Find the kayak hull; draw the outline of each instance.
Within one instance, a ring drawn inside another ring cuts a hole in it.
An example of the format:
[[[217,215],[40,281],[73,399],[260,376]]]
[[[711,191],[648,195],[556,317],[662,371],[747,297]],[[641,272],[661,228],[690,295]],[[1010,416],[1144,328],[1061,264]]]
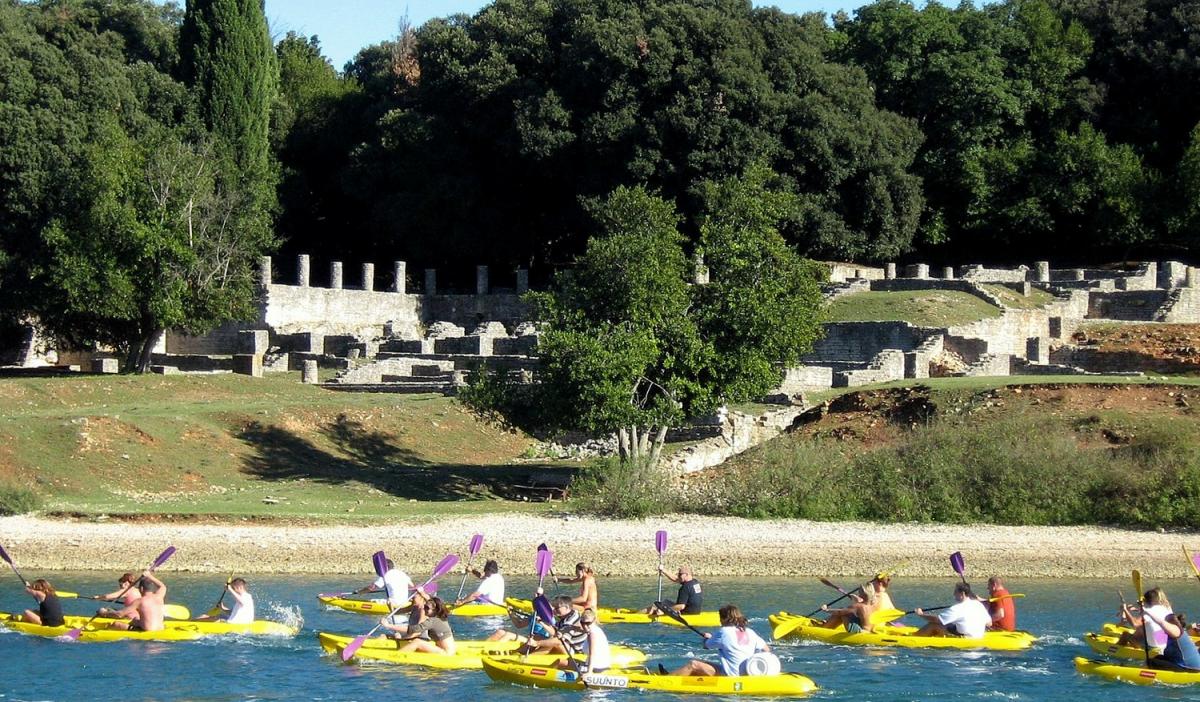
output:
[[[298,633],[299,628],[268,620],[259,620],[246,624],[233,624],[223,621],[203,621],[171,620],[164,620],[164,630],[175,631],[195,632],[201,636],[230,635],[275,636],[293,636]],[[66,631],[74,627],[83,627],[91,621],[89,629],[106,630],[116,619],[99,617],[93,620],[89,617],[69,615],[64,617]],[[14,618],[13,614],[0,612],[0,623],[16,625],[25,624]],[[9,626],[15,630],[22,630],[25,626]]]
[[[391,613],[392,609],[384,600],[368,600],[350,599],[334,596],[318,595],[318,600],[324,605],[353,612],[383,616]],[[451,615],[469,617],[503,616],[507,614],[507,608],[501,605],[471,602],[466,604],[451,608]]]
[[[602,689],[642,689],[668,692],[716,695],[789,696],[805,695],[818,689],[812,680],[796,672],[770,676],[678,676],[649,674],[644,668],[630,669],[615,668],[599,673],[589,673],[581,676],[575,671],[523,663],[517,658],[484,657],[483,667],[487,675],[495,681],[542,688],[575,690]]]
[[[1200,684],[1200,672],[1190,673],[1148,669],[1140,666],[1122,665],[1106,661],[1092,660],[1077,656],[1074,660],[1076,670],[1081,673],[1100,677],[1110,680],[1142,685],[1164,684],[1183,685]]]
[[[202,638],[204,634],[193,628],[179,628],[150,632],[135,631],[101,628],[86,628],[81,631],[78,641],[88,643],[124,641],[151,641],[164,642],[187,641]],[[71,631],[73,626],[50,627],[12,620],[8,620],[3,623],[8,628],[23,634],[48,638],[59,638]]]
[[[904,626],[876,626],[873,632],[850,633],[842,627],[827,628],[818,620],[781,611],[768,617],[777,638],[792,638],[817,641],[837,645],[873,646],[911,648],[1012,650],[1026,650],[1036,641],[1035,637],[1025,632],[988,631],[982,639],[971,639],[948,636],[915,636],[916,627]]]
[[[656,622],[676,626],[684,626],[677,621],[670,617],[662,616],[653,617],[638,610],[600,607],[596,613],[600,624],[647,624]],[[697,614],[687,615],[682,615],[685,621],[692,626],[699,627],[720,627],[719,613],[714,611],[706,611]],[[516,610],[526,613],[532,612],[532,605],[530,600],[507,598],[506,602]]]
[[[516,641],[497,642],[493,641],[456,641],[456,653],[452,655],[421,652],[402,652],[398,650],[399,644],[393,639],[379,637],[366,640],[354,654],[354,658],[375,660],[401,665],[410,665],[443,669],[481,669],[483,656],[514,655],[520,643]],[[339,654],[354,637],[320,631],[318,638],[321,647],[328,655]],[[643,652],[627,647],[614,645],[609,648],[615,665],[634,665],[642,662],[647,658]],[[532,664],[551,665],[565,656],[546,654],[534,654],[526,657]]]
[[[1084,636],[1085,641],[1092,650],[1102,655],[1127,660],[1145,661],[1146,653],[1142,646],[1119,645],[1119,636],[1089,633]],[[1162,650],[1151,646],[1150,651],[1151,656],[1159,654]]]

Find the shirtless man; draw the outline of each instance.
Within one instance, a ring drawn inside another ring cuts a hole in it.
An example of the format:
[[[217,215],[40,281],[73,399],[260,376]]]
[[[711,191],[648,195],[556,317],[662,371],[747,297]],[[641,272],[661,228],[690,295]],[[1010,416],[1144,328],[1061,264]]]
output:
[[[828,612],[829,616],[824,624],[824,628],[835,628],[842,626],[850,633],[871,632],[872,628],[871,616],[880,609],[875,588],[869,583],[850,595],[855,602],[848,607],[839,609],[829,609],[828,605],[821,605],[822,611]]]
[[[577,583],[581,584],[579,595],[572,598],[573,606],[580,611],[585,609],[598,610],[598,590],[593,569],[583,563],[578,563],[575,568],[576,578],[556,578],[556,582],[570,584]]]
[[[141,592],[141,597],[134,603],[116,612],[115,617],[131,619],[131,621],[115,621],[109,627],[115,629],[130,629],[144,631],[160,631],[164,629],[164,603],[168,586],[148,571],[143,572],[138,582],[138,588]]]

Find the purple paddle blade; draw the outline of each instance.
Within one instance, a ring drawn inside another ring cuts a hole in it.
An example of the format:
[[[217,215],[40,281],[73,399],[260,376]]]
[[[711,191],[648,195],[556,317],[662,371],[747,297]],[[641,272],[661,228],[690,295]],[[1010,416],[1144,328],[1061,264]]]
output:
[[[957,574],[965,580],[965,562],[961,552],[956,552],[950,555],[950,562],[952,567]]]
[[[160,554],[155,560],[150,567],[149,570],[155,570],[164,563],[176,552],[176,548],[174,546],[170,546]]]
[[[344,662],[350,660],[363,644],[370,634],[364,634],[356,637],[342,650],[341,657]]]
[[[0,546],[0,557],[9,564],[13,566],[13,561],[9,555],[3,547],[4,546]]]
[[[381,550],[376,552],[372,556],[372,562],[375,571],[379,577],[383,577],[387,571],[387,560],[384,551]]]
[[[455,554],[449,554],[443,558],[435,568],[427,582],[431,582],[444,575],[456,566],[459,562],[459,557]]]
[[[667,546],[667,540],[668,536],[666,530],[660,530],[656,532],[655,541],[655,546],[656,550],[660,555],[666,552]]]
[[[483,534],[475,534],[470,541],[469,546],[469,554],[473,556],[477,555],[481,550],[483,543]]]
[[[554,619],[553,610],[549,601],[544,595],[537,595],[532,602],[533,608],[538,618],[549,624],[554,624]]]
[[[535,569],[540,579],[543,579],[550,570],[552,566],[553,557],[551,551],[547,550],[543,551],[538,551],[535,561]]]

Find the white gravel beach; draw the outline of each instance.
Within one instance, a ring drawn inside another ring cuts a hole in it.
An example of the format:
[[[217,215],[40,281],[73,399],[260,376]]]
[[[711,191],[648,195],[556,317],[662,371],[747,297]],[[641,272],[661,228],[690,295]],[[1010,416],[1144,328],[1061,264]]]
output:
[[[636,521],[517,515],[489,515],[371,526],[343,525],[304,526],[243,524],[178,524],[46,519],[26,516],[0,518],[0,543],[25,570],[128,570],[151,560],[169,544],[178,549],[165,571],[264,573],[360,573],[369,569],[370,553],[383,548],[398,564],[418,572],[429,568],[448,552],[464,554],[473,533],[486,536],[482,557],[498,559],[508,574],[530,574],[537,544],[547,542],[562,570],[579,561],[589,562],[602,575],[642,575],[654,572],[657,562],[653,536],[659,528],[668,531],[667,564],[689,563],[700,575],[865,575],[889,566],[907,577],[946,576],[948,554],[959,549],[968,555],[972,572],[1024,577],[1124,577],[1135,567],[1151,578],[1191,578],[1181,547],[1200,547],[1200,536],[1194,532],[1162,533],[1094,527],[1026,527],[848,523],[674,516]]]

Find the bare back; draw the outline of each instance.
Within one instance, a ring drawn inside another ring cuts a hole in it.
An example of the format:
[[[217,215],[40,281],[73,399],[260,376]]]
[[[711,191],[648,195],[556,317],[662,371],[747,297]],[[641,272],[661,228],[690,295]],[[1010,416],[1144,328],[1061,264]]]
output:
[[[162,591],[153,593],[147,593],[140,597],[136,604],[138,616],[139,628],[145,631],[160,631],[164,629],[163,596]]]
[[[580,593],[573,601],[575,605],[581,608],[589,608],[594,611],[598,609],[598,589],[594,575],[585,575],[582,580],[581,584]]]

